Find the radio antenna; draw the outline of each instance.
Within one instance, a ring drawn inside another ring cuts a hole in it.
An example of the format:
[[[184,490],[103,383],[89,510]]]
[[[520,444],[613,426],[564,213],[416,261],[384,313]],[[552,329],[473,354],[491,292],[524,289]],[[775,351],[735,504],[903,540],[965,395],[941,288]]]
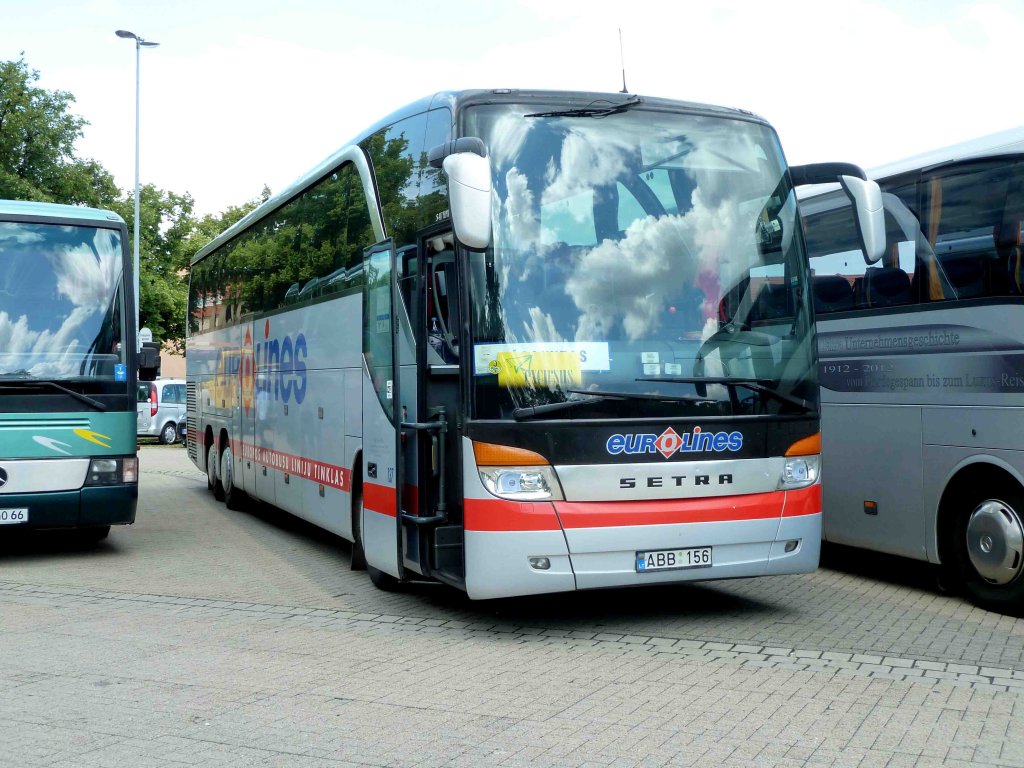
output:
[[[618,30],[619,34],[620,52],[620,60],[622,68],[622,88],[621,93],[625,94],[629,93],[626,84],[624,60],[621,26]]]

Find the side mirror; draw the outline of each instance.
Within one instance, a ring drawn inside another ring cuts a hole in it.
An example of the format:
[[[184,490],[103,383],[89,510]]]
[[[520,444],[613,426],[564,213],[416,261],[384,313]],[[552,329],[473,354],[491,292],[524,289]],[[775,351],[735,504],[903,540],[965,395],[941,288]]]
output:
[[[886,233],[881,191],[877,183],[868,179],[864,171],[858,166],[847,163],[820,163],[791,167],[790,171],[794,186],[839,182],[845,193],[853,202],[856,212],[856,222],[866,263],[872,264],[878,261],[884,254],[886,246]]]
[[[490,245],[491,229],[491,181],[489,161],[484,157],[469,153],[459,153],[447,157],[443,162],[443,167],[449,179],[449,200],[451,219],[456,239],[466,248],[476,251],[482,251]]]
[[[442,167],[448,177],[450,217],[456,239],[467,249],[477,251],[485,250],[491,242],[491,182],[490,167],[482,140],[475,137],[465,137],[436,147],[427,154],[432,167]]]
[[[857,226],[864,250],[865,260],[868,264],[874,264],[884,255],[886,248],[886,234],[881,190],[877,182],[856,177],[843,175],[839,180],[844,191],[854,204],[857,217]]]

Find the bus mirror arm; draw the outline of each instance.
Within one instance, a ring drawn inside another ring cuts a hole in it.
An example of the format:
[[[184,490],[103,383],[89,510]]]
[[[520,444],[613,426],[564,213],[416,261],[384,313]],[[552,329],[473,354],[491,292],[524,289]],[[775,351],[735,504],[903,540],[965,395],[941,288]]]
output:
[[[880,188],[876,182],[868,179],[866,174],[859,166],[848,163],[818,163],[789,167],[794,187],[798,186],[839,182],[844,192],[856,207],[856,224],[864,254],[865,261],[870,264],[876,263],[884,254],[886,246],[885,222]]]
[[[444,160],[451,155],[462,153],[471,153],[486,158],[486,150],[483,140],[477,137],[463,137],[453,141],[445,142],[434,147],[428,151],[428,162],[431,167],[442,168]]]
[[[866,180],[868,175],[858,166],[850,163],[832,162],[834,163],[819,163],[791,166],[789,170],[794,187],[799,186],[818,184],[835,183],[841,176],[852,176]]]

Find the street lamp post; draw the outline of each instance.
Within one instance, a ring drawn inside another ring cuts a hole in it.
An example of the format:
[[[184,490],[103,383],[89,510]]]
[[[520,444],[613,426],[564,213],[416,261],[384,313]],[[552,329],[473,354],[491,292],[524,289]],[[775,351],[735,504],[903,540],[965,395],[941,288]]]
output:
[[[140,183],[139,179],[140,95],[140,52],[142,47],[154,47],[160,44],[146,40],[127,30],[116,30],[115,34],[119,37],[135,40],[136,54],[136,99],[135,122],[135,170],[134,193],[134,285],[136,342],[137,350],[140,346],[139,337],[140,277]]]

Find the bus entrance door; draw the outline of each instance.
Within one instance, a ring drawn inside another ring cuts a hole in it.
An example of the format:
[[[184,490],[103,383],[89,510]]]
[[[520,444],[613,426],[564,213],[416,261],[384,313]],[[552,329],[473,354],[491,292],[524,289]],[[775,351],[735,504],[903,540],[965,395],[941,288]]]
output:
[[[392,241],[386,240],[364,251],[362,300],[363,308],[363,333],[362,350],[364,359],[363,394],[362,509],[356,508],[353,523],[359,530],[354,532],[362,544],[367,564],[371,568],[400,579],[405,575],[399,552],[400,507],[397,490],[403,487],[403,468],[398,456],[401,414],[397,404],[401,402],[400,378],[397,374],[399,324],[395,309],[401,305],[397,299],[396,254]]]
[[[401,249],[401,295],[409,317],[414,345],[412,373],[402,379],[407,386],[403,402],[403,438],[405,445],[406,486],[402,532],[405,566],[422,574],[461,587],[464,581],[460,495],[460,457],[457,424],[460,411],[459,364],[459,296],[454,241],[450,230],[433,228],[421,234],[415,248]]]

